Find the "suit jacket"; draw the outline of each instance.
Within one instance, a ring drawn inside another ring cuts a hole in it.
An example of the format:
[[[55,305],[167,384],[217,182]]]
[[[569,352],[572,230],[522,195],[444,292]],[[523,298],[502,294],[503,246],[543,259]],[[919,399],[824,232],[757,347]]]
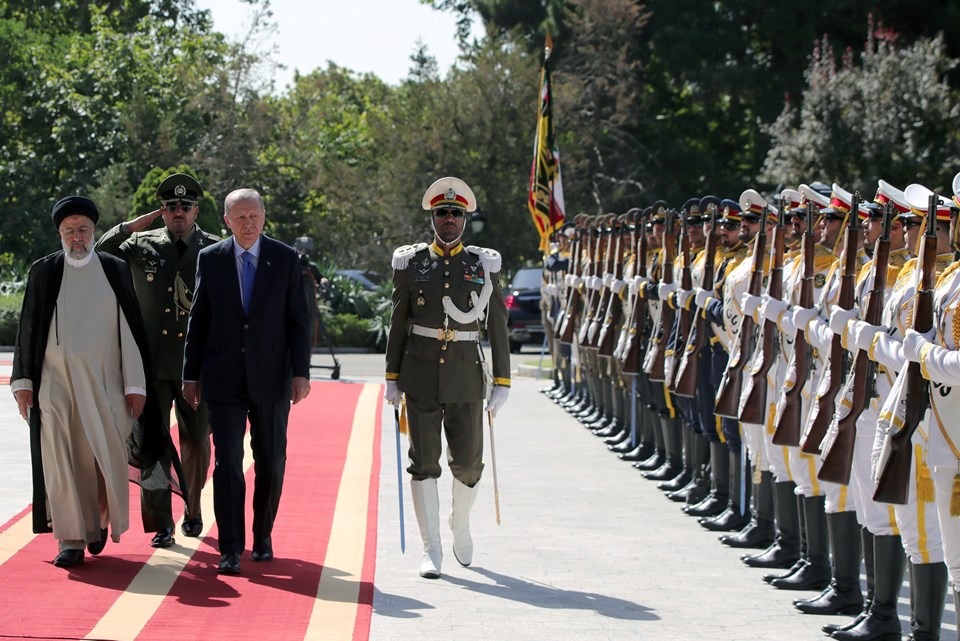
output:
[[[296,251],[283,243],[262,235],[260,254],[248,315],[243,310],[232,237],[202,249],[198,256],[196,289],[187,327],[182,380],[200,382],[202,395],[209,402],[233,402],[237,400],[245,376],[249,399],[255,403],[277,402],[291,398],[290,376],[309,377],[310,358],[308,313],[304,296],[302,270]]]

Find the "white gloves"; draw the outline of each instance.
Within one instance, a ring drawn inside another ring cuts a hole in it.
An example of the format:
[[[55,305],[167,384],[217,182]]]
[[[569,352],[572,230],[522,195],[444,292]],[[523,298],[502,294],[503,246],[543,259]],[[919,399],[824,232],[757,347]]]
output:
[[[670,294],[677,289],[676,283],[664,283],[660,282],[657,288],[657,292],[658,298],[662,301],[666,301]]]
[[[611,288],[614,293],[619,295],[625,286],[624,280],[614,279],[611,284]]]
[[[677,294],[677,298],[678,308],[687,309],[688,302],[694,294],[693,290],[688,290],[680,289]]]
[[[809,323],[818,316],[818,311],[813,308],[807,308],[796,306],[793,311],[793,316],[794,324],[798,331],[805,331]]]
[[[711,296],[712,292],[711,292],[699,287],[695,289],[695,302],[698,307],[702,308],[705,306],[707,299]]]
[[[763,316],[767,320],[775,323],[778,322],[780,314],[790,306],[782,300],[772,299],[767,299],[762,305]]]
[[[854,307],[849,310],[845,310],[836,305],[832,305],[830,311],[830,318],[829,325],[832,332],[836,335],[841,335],[845,332],[848,322],[857,318],[859,311]]]
[[[885,326],[877,326],[869,324],[864,321],[857,320],[852,329],[854,340],[849,342],[854,342],[859,349],[868,352],[876,336],[880,332],[886,332]]]
[[[931,342],[935,335],[935,330],[931,330],[926,333],[922,333],[909,329],[906,333],[903,340],[903,352],[906,359],[910,361],[920,362],[920,351],[924,344]]]
[[[493,388],[490,399],[487,402],[487,409],[495,418],[499,411],[506,402],[509,395],[509,387],[496,385]]]
[[[741,307],[745,315],[754,316],[755,313],[761,302],[761,298],[758,296],[752,296],[749,292],[745,292],[741,297]]]
[[[399,405],[402,395],[398,388],[396,381],[392,380],[386,381],[386,386],[384,394],[384,398],[386,402],[392,405]]]

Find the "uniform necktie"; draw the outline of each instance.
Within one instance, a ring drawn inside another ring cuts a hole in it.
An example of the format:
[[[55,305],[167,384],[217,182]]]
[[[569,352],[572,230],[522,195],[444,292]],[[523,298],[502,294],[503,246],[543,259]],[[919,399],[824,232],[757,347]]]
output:
[[[182,257],[188,248],[187,244],[181,239],[179,239],[174,243],[178,253],[178,256]]]
[[[256,270],[254,263],[254,257],[250,252],[246,251],[241,254],[242,266],[241,275],[242,303],[245,314],[249,312],[250,300],[252,293]]]

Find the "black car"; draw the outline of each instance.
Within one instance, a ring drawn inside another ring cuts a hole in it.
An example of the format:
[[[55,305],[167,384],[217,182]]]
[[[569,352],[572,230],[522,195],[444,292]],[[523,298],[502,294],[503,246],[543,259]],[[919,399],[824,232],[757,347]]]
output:
[[[541,299],[542,268],[524,268],[517,271],[511,283],[505,291],[505,302],[508,312],[509,344],[511,352],[519,352],[524,344],[542,345],[544,338],[544,332],[540,307]]]

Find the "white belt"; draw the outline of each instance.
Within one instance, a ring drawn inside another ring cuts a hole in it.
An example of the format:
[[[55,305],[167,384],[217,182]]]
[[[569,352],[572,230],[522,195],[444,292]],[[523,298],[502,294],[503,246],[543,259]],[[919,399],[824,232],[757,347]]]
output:
[[[479,332],[440,328],[431,328],[414,324],[411,327],[411,333],[417,335],[435,339],[441,341],[449,342],[462,341],[476,341],[479,337]]]

